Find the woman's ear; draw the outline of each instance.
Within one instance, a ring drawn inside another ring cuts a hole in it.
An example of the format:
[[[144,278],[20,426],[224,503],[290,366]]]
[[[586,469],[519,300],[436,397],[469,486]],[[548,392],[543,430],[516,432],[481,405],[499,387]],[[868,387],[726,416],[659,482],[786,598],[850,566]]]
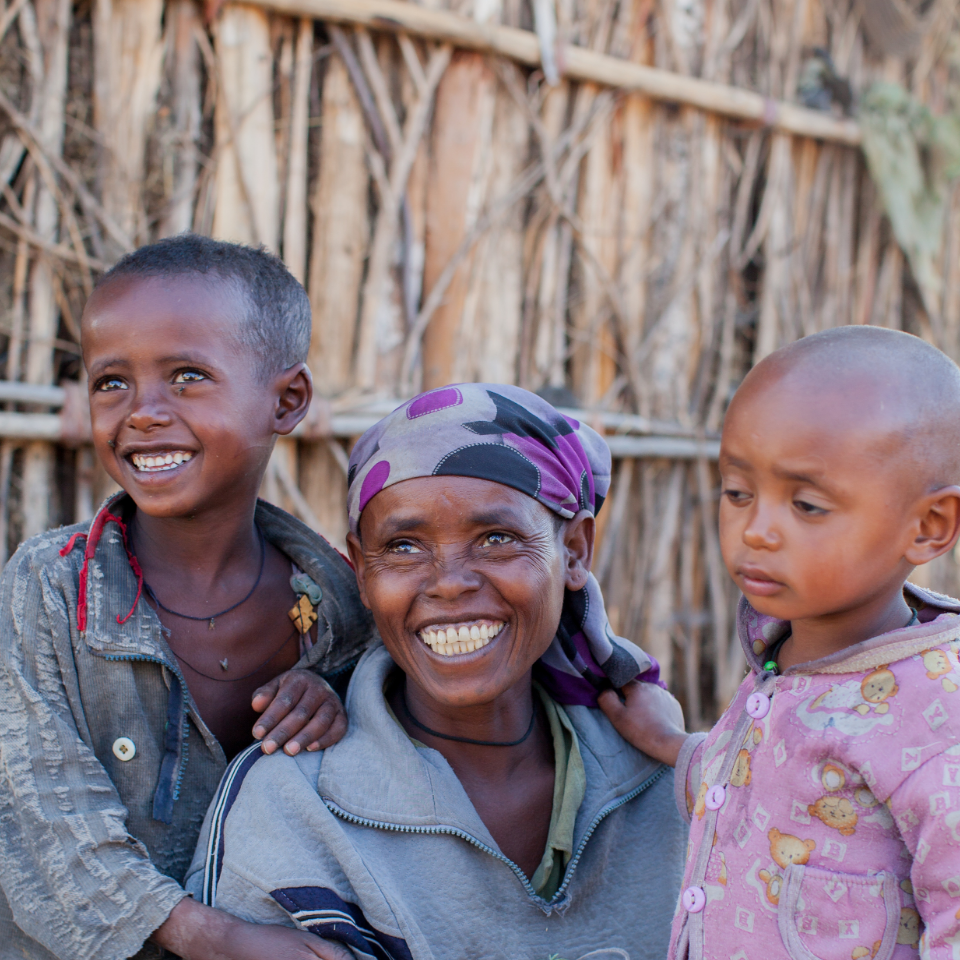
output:
[[[595,536],[595,517],[588,511],[582,510],[565,523],[562,531],[565,556],[565,586],[572,591],[578,591],[586,585],[592,564]]]
[[[354,532],[347,533],[346,543],[350,559],[354,567],[358,588],[362,603],[369,609],[369,605],[365,591],[365,560],[360,540]]]
[[[276,400],[274,432],[280,435],[288,435],[306,416],[313,398],[313,388],[312,375],[305,363],[299,363],[281,372],[275,384]]]
[[[952,485],[938,489],[921,500],[919,507],[919,523],[916,535],[905,553],[905,557],[912,565],[917,566],[927,563],[949,551],[956,543],[960,534],[960,486]]]

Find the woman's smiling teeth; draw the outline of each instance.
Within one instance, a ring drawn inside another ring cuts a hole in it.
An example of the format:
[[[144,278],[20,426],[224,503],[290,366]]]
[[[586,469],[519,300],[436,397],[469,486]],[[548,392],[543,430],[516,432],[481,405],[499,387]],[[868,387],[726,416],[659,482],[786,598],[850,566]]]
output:
[[[185,451],[172,451],[165,453],[159,453],[154,455],[132,454],[130,458],[134,466],[138,471],[149,472],[159,472],[174,469],[180,465],[192,459],[193,454]]]
[[[432,626],[420,631],[421,639],[435,652],[443,656],[450,656],[470,653],[488,644],[503,628],[504,622],[475,621],[470,623]]]

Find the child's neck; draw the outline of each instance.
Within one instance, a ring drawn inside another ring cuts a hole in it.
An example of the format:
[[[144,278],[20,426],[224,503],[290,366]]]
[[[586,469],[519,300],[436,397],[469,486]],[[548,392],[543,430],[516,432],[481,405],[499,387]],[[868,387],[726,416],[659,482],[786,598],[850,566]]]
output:
[[[865,640],[907,626],[913,614],[903,597],[902,585],[893,592],[885,592],[854,608],[815,617],[791,620],[791,635],[779,650],[777,657],[778,668],[781,673],[792,666],[820,659],[839,652]]]
[[[241,503],[233,502],[191,517],[153,517],[138,509],[133,516],[130,526],[132,545],[148,582],[159,577],[188,582],[198,594],[203,594],[228,573],[259,562],[260,546],[254,518],[256,500]]]

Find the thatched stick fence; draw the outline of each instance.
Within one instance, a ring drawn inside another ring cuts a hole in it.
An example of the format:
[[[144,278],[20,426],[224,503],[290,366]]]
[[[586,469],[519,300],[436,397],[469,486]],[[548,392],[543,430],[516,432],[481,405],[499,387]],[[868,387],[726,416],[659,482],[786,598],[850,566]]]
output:
[[[754,361],[797,336],[844,323],[870,323],[910,330],[960,358],[960,189],[936,183],[946,212],[912,245],[887,217],[890,188],[868,176],[860,140],[873,129],[858,109],[876,80],[898,83],[917,111],[941,114],[960,101],[958,0],[898,0],[903,29],[860,0],[434,0],[267,0],[245,3],[188,0],[0,0],[0,556],[50,524],[87,518],[111,484],[92,454],[78,344],[78,317],[95,276],[137,244],[188,229],[270,247],[305,282],[314,311],[310,361],[319,397],[307,423],[277,447],[262,493],[340,542],[348,446],[371,422],[417,390],[462,379],[513,382],[538,391],[605,432],[614,455],[614,483],[601,522],[596,564],[615,629],[638,640],[660,659],[694,726],[708,722],[724,704],[743,670],[732,622],[736,599],[720,560],[716,529],[718,433],[731,392]],[[897,164],[931,155],[898,115],[889,115]],[[934,588],[958,592],[958,567],[949,559],[921,573]]]

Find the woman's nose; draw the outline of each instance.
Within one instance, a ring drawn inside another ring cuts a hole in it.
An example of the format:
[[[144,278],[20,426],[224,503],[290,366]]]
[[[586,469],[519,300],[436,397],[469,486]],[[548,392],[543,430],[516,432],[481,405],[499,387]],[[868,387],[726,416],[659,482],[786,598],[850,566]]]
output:
[[[426,594],[439,599],[448,600],[456,599],[462,594],[479,588],[481,579],[469,562],[469,557],[458,551],[440,551],[435,555],[431,576],[426,588]]]

